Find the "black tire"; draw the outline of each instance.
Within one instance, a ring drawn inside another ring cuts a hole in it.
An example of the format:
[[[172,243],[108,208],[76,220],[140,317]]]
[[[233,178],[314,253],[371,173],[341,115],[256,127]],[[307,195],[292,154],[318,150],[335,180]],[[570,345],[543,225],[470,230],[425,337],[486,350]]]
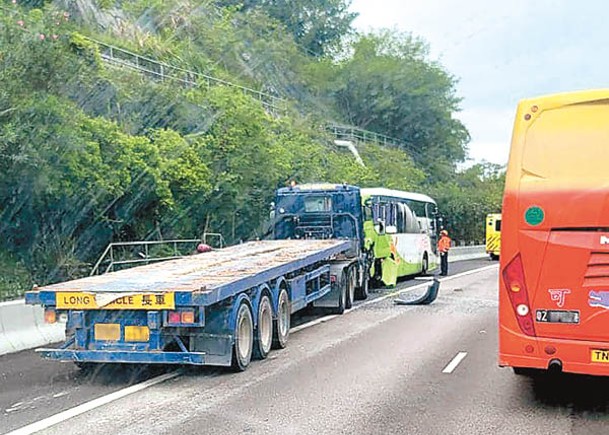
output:
[[[332,314],[342,315],[346,309],[347,289],[348,284],[347,275],[344,269],[339,282],[339,287],[338,306],[332,309]]]
[[[278,299],[278,307],[273,329],[273,343],[272,348],[277,349],[281,349],[286,348],[289,336],[291,316],[291,310],[289,296],[287,291],[285,288],[281,288]]]
[[[515,375],[530,377],[539,376],[542,372],[541,370],[529,368],[513,367],[513,371]]]
[[[426,253],[425,252],[423,257],[422,264],[422,268],[421,275],[427,275],[429,268],[429,263],[428,254]]]
[[[356,289],[356,299],[360,300],[364,300],[368,298],[369,292],[369,288],[370,282],[369,273],[366,271],[364,274],[363,281],[361,285],[361,286]]]
[[[93,373],[100,364],[94,363],[75,361],[74,362],[75,366],[79,369],[82,374],[88,374],[86,375]]]
[[[355,293],[356,281],[355,268],[351,267],[347,269],[347,287],[346,292],[345,309],[351,309],[353,305],[355,298]]]
[[[495,254],[490,254],[491,261],[497,261],[499,260],[499,256]]]
[[[242,301],[239,306],[236,318],[234,334],[234,341],[232,355],[232,366],[233,370],[240,372],[245,370],[251,361],[254,344],[254,330],[253,317],[249,305],[244,301]]]
[[[255,339],[253,352],[256,359],[266,359],[272,347],[274,331],[273,330],[273,311],[271,302],[269,296],[265,294],[261,298],[258,307],[258,323],[255,334]]]
[[[371,280],[372,286],[376,288],[383,287],[382,276],[382,265],[381,261],[377,259],[376,261],[375,259],[375,265],[374,269],[375,271],[374,275],[370,278]]]

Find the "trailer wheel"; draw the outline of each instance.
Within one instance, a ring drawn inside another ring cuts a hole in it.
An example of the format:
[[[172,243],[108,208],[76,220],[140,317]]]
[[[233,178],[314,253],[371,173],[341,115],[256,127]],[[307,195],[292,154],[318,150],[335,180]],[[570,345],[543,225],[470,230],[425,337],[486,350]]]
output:
[[[355,297],[356,277],[354,267],[347,268],[347,284],[346,295],[345,308],[348,309],[352,308]]]
[[[254,331],[252,314],[249,305],[244,301],[242,301],[238,309],[234,333],[234,339],[232,363],[232,368],[236,371],[244,371],[250,363],[252,357],[254,337]]]
[[[332,309],[332,313],[340,315],[344,313],[346,305],[348,286],[349,285],[346,272],[343,269],[339,283],[340,289],[338,301],[338,306]]]
[[[80,372],[87,375],[92,373],[96,370],[97,366],[97,364],[95,363],[91,363],[78,361],[74,361],[75,366],[80,370]]]
[[[356,289],[356,298],[360,300],[364,300],[368,298],[370,281],[369,273],[366,271],[365,273],[364,271],[363,281],[361,285],[361,286]]]
[[[290,327],[290,321],[291,311],[288,293],[286,289],[282,288],[279,293],[277,314],[273,331],[273,348],[278,349],[282,349],[286,347],[288,342]]]
[[[254,346],[254,356],[258,359],[265,359],[268,355],[271,349],[273,341],[273,317],[272,306],[268,295],[264,294],[260,300],[258,311],[258,324],[256,330],[256,334]]]

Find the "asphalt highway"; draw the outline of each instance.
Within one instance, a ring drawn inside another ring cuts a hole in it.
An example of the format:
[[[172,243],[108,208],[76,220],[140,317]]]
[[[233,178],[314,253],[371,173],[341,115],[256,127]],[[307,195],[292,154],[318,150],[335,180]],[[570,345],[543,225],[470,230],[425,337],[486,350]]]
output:
[[[451,276],[442,282],[439,299],[430,306],[398,306],[393,303],[395,290],[381,290],[343,316],[327,316],[312,311],[296,319],[288,348],[273,352],[266,361],[254,361],[245,373],[234,374],[222,369],[159,369],[106,366],[90,375],[82,375],[73,365],[42,361],[31,351],[0,357],[0,434],[26,426],[26,433],[42,428],[42,433],[65,434],[215,433],[343,434],[574,434],[609,433],[609,383],[606,379],[571,376],[533,379],[514,375],[511,370],[497,368],[497,266],[485,259],[451,264]],[[407,280],[398,285],[398,291],[421,285],[420,280]]]

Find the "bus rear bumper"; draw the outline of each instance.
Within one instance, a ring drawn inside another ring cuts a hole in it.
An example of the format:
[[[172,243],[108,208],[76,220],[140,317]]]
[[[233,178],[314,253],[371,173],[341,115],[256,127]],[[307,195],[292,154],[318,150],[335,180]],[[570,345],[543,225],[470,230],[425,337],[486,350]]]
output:
[[[600,342],[535,338],[529,338],[521,340],[523,352],[516,354],[499,351],[499,366],[504,367],[525,368],[540,369],[544,370],[548,369],[552,361],[559,361],[562,366],[562,372],[598,376],[609,376],[609,342]],[[606,359],[601,362],[593,361],[591,356],[597,351],[606,351]],[[530,356],[526,354],[526,346],[532,346],[534,350]]]

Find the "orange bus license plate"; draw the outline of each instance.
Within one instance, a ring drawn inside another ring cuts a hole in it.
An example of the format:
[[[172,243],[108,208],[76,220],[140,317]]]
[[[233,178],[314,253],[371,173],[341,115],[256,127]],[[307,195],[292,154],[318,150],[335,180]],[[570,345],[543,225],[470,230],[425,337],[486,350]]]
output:
[[[591,362],[609,363],[609,350],[604,350],[592,349],[591,352]]]

